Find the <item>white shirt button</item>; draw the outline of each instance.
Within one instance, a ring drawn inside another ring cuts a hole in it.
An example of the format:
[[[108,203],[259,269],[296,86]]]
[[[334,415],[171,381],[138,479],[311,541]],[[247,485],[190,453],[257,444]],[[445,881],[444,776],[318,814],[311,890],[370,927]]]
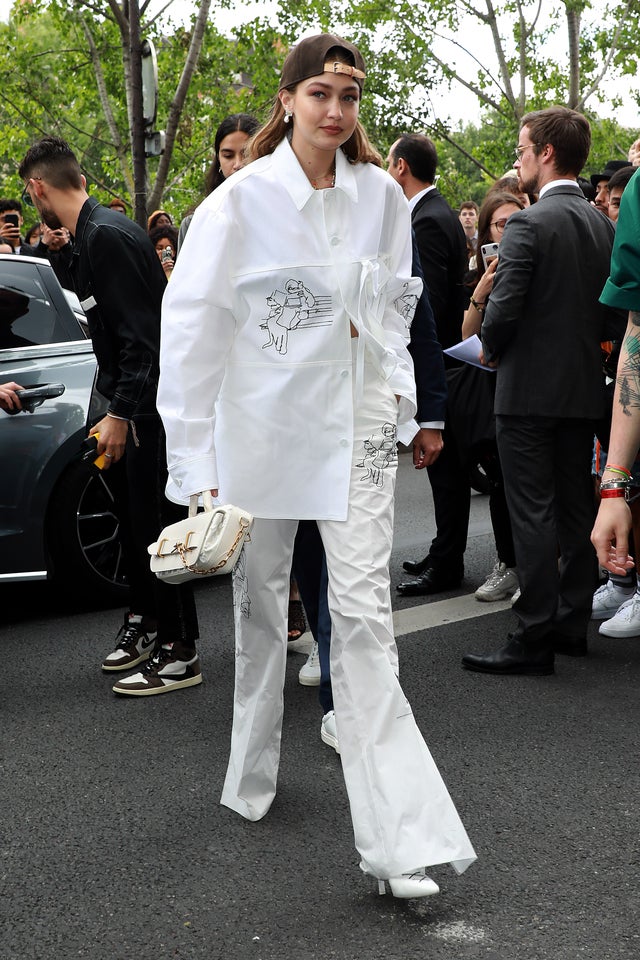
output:
[[[336,246],[340,244],[341,243],[341,239],[339,237],[335,236],[331,238],[330,242],[332,246]]]
[[[340,444],[342,447],[346,447],[349,445],[349,441],[346,439],[344,438],[340,440]]]
[[[341,371],[341,376],[342,378],[346,378],[349,374],[349,371],[345,369]]]

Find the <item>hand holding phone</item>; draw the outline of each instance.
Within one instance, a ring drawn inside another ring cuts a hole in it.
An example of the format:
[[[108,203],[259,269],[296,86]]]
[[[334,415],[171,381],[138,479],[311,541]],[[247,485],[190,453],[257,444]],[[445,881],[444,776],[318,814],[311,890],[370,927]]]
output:
[[[0,217],[0,237],[15,247],[19,245],[20,236],[19,229],[19,218],[17,214],[6,213]]]
[[[498,255],[499,243],[490,243],[481,245],[481,256],[485,272],[490,264],[492,262],[497,259]]]

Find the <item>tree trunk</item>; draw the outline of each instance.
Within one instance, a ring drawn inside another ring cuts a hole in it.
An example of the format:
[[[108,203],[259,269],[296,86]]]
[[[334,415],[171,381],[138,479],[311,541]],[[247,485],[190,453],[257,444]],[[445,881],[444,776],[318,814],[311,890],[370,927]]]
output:
[[[580,62],[579,58],[580,24],[581,15],[578,9],[567,6],[566,10],[568,33],[569,77],[569,85],[567,106],[572,109],[577,109],[581,101],[580,92]]]
[[[153,210],[160,206],[170,167],[179,123],[191,80],[196,68],[202,47],[211,0],[200,0],[187,57],[168,115],[165,134],[165,149],[159,161],[156,177],[150,197],[150,205]]]
[[[142,74],[141,65],[141,42],[139,0],[129,0],[129,53],[131,74],[130,78],[131,128],[132,163],[134,186],[134,220],[146,230],[147,220],[147,171],[145,151],[145,132],[143,118]]]

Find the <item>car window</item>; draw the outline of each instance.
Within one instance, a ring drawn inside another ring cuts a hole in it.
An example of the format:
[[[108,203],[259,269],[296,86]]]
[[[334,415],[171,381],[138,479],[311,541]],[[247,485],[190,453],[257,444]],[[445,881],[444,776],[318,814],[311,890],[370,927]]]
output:
[[[16,257],[16,263],[6,260],[0,261],[0,349],[64,342],[69,340],[69,332],[67,326],[62,320],[50,298],[36,265],[25,262]]]

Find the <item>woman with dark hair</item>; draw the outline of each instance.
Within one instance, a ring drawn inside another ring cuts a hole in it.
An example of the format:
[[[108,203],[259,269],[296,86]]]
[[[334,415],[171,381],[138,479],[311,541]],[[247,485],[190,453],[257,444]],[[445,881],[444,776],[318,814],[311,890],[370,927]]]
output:
[[[249,164],[211,194],[196,212],[164,301],[159,407],[168,429],[169,497],[186,500],[205,491],[250,510],[256,520],[234,572],[236,675],[231,751],[221,802],[251,821],[262,819],[275,797],[282,728],[290,567],[298,520],[316,520],[327,558],[329,607],[332,623],[331,676],[342,764],[362,869],[399,898],[423,897],[439,892],[424,867],[449,862],[461,873],[476,856],[400,686],[390,598],[389,573],[398,435],[409,442],[417,430],[414,373],[407,347],[409,327],[421,281],[411,278],[412,252],[409,209],[399,186],[380,169],[381,161],[357,119],[366,67],[358,48],[337,36],[322,34],[302,40],[286,58],[277,99],[269,119],[248,146]]]
[[[510,520],[504,492],[503,480],[494,433],[493,412],[493,399],[495,391],[495,377],[491,372],[468,368],[461,374],[478,388],[472,406],[472,415],[476,422],[490,422],[491,438],[487,437],[473,450],[474,459],[481,464],[491,484],[489,494],[490,513],[498,557],[493,569],[483,584],[476,590],[475,595],[478,600],[489,602],[505,599],[519,590]],[[475,263],[467,284],[473,291],[463,320],[462,331],[463,340],[480,333],[483,315],[492,287],[499,256],[494,254],[488,263],[483,262],[482,248],[488,244],[500,244],[508,220],[515,213],[525,208],[523,202],[512,193],[496,191],[492,188],[488,193],[479,212],[477,245]]]
[[[41,238],[42,230],[42,224],[38,221],[26,231],[25,238],[25,243],[35,248],[38,244]]]
[[[205,196],[208,196],[246,163],[245,149],[248,142],[258,129],[260,125],[257,119],[246,113],[229,115],[218,126],[214,141],[214,157],[205,177]],[[180,250],[193,216],[192,212],[183,217],[180,227],[178,241],[178,251]]]
[[[178,230],[172,225],[166,225],[164,226],[156,226],[149,233],[149,238],[154,247],[159,258],[168,281],[175,265],[178,236]]]
[[[244,156],[246,144],[259,128],[259,123],[253,116],[243,113],[231,115],[224,119],[217,129],[214,141],[214,157],[205,179],[206,196],[210,194],[233,173],[242,168],[245,162]]]

